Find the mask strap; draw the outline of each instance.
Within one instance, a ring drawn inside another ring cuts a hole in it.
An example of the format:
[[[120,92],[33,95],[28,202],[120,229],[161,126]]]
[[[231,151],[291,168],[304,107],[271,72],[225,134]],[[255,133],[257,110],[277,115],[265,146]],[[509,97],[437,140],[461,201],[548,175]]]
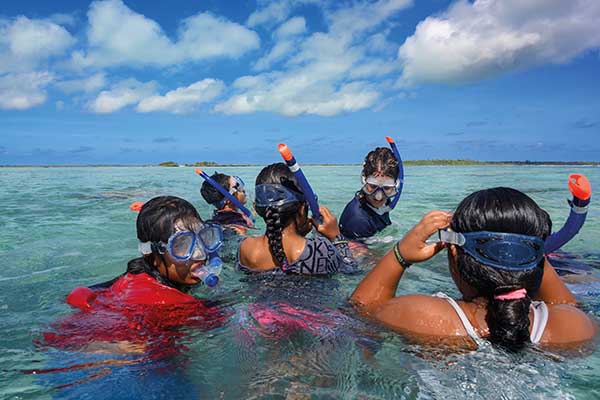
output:
[[[466,241],[465,237],[461,233],[448,230],[438,230],[438,236],[440,241],[446,243],[462,246],[464,245]]]
[[[138,249],[142,255],[148,255],[152,253],[152,243],[150,242],[140,242],[138,245]]]

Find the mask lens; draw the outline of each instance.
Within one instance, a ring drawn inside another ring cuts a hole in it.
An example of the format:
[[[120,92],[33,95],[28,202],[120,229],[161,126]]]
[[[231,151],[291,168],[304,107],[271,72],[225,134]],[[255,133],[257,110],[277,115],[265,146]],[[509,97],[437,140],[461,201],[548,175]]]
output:
[[[220,227],[215,225],[209,225],[198,232],[198,236],[199,236],[203,244],[208,252],[213,252],[217,250],[221,246],[222,242],[222,232]]]
[[[384,194],[388,197],[392,196],[396,194],[396,186],[384,185],[386,186],[382,186],[382,187]]]
[[[194,233],[189,231],[176,233],[171,239],[169,247],[170,253],[174,258],[179,259],[185,259],[189,258],[194,246],[195,242],[195,237]]]
[[[364,191],[368,194],[372,194],[377,190],[378,186],[373,184],[367,183],[364,186]]]
[[[242,179],[238,176],[233,176],[233,178],[235,181],[235,183],[232,189],[234,189],[234,191],[245,192],[245,185]]]

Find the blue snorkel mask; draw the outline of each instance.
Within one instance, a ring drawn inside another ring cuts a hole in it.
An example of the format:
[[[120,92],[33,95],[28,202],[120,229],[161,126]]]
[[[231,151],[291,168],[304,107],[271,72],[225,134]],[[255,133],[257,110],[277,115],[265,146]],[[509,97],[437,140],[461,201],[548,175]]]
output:
[[[232,177],[235,181],[235,183],[228,192],[233,195],[237,192],[246,192],[245,188],[245,184],[241,177],[237,176],[232,176]]]
[[[292,189],[282,183],[283,184],[260,184],[255,186],[255,206],[260,207],[278,207],[287,204],[297,202],[305,202],[305,197],[301,192]]]
[[[207,286],[211,287],[216,286],[219,280],[218,276],[221,270],[222,262],[218,255],[217,251],[223,244],[222,230],[220,226],[215,224],[205,224],[197,231],[183,230],[185,231],[177,231],[171,235],[166,243],[161,241],[157,242],[145,242],[139,243],[138,247],[141,253],[145,255],[153,253],[163,254],[166,252],[174,259],[179,262],[196,261],[202,261],[207,260],[206,264],[202,267],[196,270],[192,271],[192,275],[201,279]]]
[[[503,233],[484,231],[461,233],[448,230],[438,230],[439,241],[456,245],[462,247],[464,251],[480,263],[499,269],[513,271],[522,271],[534,269],[544,257],[544,242],[540,237],[508,233]]]

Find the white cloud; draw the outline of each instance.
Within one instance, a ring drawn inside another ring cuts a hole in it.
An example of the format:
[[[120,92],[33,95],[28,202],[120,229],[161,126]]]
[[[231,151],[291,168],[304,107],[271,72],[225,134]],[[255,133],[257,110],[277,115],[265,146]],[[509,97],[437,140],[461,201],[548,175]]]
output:
[[[181,87],[167,93],[164,96],[156,95],[143,99],[137,106],[137,111],[141,112],[164,111],[172,112],[177,114],[190,112],[194,110],[201,104],[212,100],[222,92],[225,85],[221,80],[205,79],[185,87]]]
[[[50,21],[35,19],[20,16],[13,20],[0,19],[0,72],[29,72],[41,63],[50,57],[62,54],[75,43],[75,39],[62,27]]]
[[[255,27],[264,24],[275,24],[279,23],[287,18],[291,12],[294,4],[299,2],[292,0],[284,0],[282,1],[275,1],[268,3],[266,7],[257,9],[249,17],[246,24],[251,27]]]
[[[276,43],[270,51],[254,65],[255,69],[266,69],[275,62],[284,60],[286,70],[266,72],[252,77],[242,77],[233,84],[234,92],[232,96],[214,107],[215,111],[231,114],[271,111],[290,116],[305,114],[314,114],[328,116],[343,112],[355,111],[373,106],[381,97],[381,91],[388,89],[363,80],[370,78],[380,78],[396,69],[399,64],[393,56],[382,58],[377,56],[378,49],[367,47],[374,40],[384,52],[389,54],[384,38],[372,38],[373,31],[393,15],[411,4],[411,0],[381,0],[376,2],[356,2],[350,8],[325,11],[325,18],[329,25],[329,32],[318,32],[300,40],[292,40],[283,33],[292,32],[302,32],[299,20],[290,20],[280,28]],[[248,23],[258,24],[256,18]]]
[[[305,32],[306,28],[305,18],[299,17],[295,17],[283,23],[274,33],[273,36],[277,41],[269,53],[257,60],[253,67],[255,71],[260,71],[268,69],[274,64],[298,49],[299,35]]]
[[[0,109],[4,109],[25,110],[44,103],[47,98],[45,88],[53,79],[52,75],[47,72],[28,72],[26,73],[13,73],[4,75],[0,75]]]
[[[155,90],[156,86],[155,82],[142,83],[134,79],[127,79],[116,84],[109,90],[102,91],[95,99],[88,104],[89,109],[93,112],[98,113],[111,113],[119,110],[129,105],[136,104],[145,98],[152,96]]]
[[[306,20],[302,17],[294,17],[284,23],[275,31],[274,36],[278,38],[284,38],[301,34],[306,31]]]
[[[74,52],[72,59],[75,65],[82,67],[92,66],[101,67],[116,65],[126,65],[139,66],[143,65],[166,66],[188,61],[196,61],[219,57],[236,58],[249,51],[259,47],[260,39],[256,33],[238,24],[213,15],[209,13],[200,13],[182,21],[178,31],[178,40],[172,41],[165,33],[157,22],[131,10],[120,0],[105,0],[92,3],[88,12],[89,25],[87,38],[89,47],[87,53],[82,51]]]
[[[419,23],[414,34],[405,41],[398,51],[398,56],[404,66],[400,84],[412,84],[420,82],[460,83],[483,79],[512,70],[549,63],[561,63],[568,62],[584,51],[600,47],[600,2],[585,0],[477,0],[473,3],[463,0],[454,4],[442,15],[427,18]]]
[[[104,73],[97,73],[93,75],[86,78],[79,79],[65,80],[57,83],[54,85],[61,90],[66,93],[82,92],[91,93],[96,91],[102,88],[106,85],[106,77]]]
[[[53,23],[64,26],[68,26],[70,27],[75,25],[76,23],[76,17],[72,14],[58,13],[54,13],[47,18],[45,19]]]

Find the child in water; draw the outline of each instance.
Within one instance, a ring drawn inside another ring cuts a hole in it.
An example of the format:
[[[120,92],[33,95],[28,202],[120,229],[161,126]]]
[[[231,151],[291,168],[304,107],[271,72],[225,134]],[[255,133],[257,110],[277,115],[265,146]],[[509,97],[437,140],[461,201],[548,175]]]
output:
[[[499,187],[472,193],[460,203],[454,214],[442,211],[431,211],[397,243],[362,281],[351,296],[351,300],[367,315],[391,328],[412,338],[439,342],[443,339],[466,341],[477,346],[485,339],[510,350],[518,350],[530,343],[545,345],[575,346],[592,339],[596,332],[596,325],[589,316],[577,308],[574,296],[560,279],[544,254],[544,242],[551,231],[551,222],[548,214],[526,195],[514,189]],[[432,295],[395,295],[399,281],[411,263],[426,261],[446,247],[450,274],[463,297],[458,302],[443,293]],[[442,242],[430,243],[426,240],[436,232]]]
[[[340,229],[342,234],[349,239],[367,238],[381,231],[391,224],[389,213],[390,209],[389,205],[394,197],[399,195],[399,162],[389,148],[379,147],[367,154],[364,161],[361,177],[363,185],[352,200],[345,207],[340,218]]]
[[[216,208],[211,219],[207,222],[215,223],[227,228],[233,229],[238,233],[245,234],[248,227],[252,227],[253,225],[246,215],[238,210],[235,205],[206,180],[202,184],[200,192],[204,200]],[[232,176],[216,172],[210,177],[224,188],[242,204],[246,204],[246,193],[244,183],[240,177],[236,176]]]
[[[266,232],[263,236],[245,238],[239,245],[238,266],[242,271],[279,271],[307,275],[327,275],[339,272],[351,273],[356,271],[357,266],[348,247],[347,242],[340,233],[335,216],[325,207],[319,207],[324,222],[316,227],[320,235],[310,238],[306,238],[312,227],[311,220],[308,216],[308,205],[294,175],[284,163],[276,163],[263,168],[256,179],[256,193],[255,208],[266,224]]]
[[[55,325],[56,331],[44,333],[45,343],[57,347],[117,351],[136,349],[146,351],[146,346],[155,355],[173,352],[174,348],[166,342],[179,337],[176,327],[192,325],[207,328],[218,326],[224,319],[223,313],[187,293],[193,287],[199,284],[206,276],[209,264],[213,266],[218,259],[217,250],[221,244],[220,226],[205,224],[193,206],[185,200],[171,196],[160,196],[150,200],[143,205],[137,218],[137,235],[142,256],[128,262],[126,272],[111,281],[89,287],[77,287],[67,296],[67,303],[84,312],[70,315]],[[155,344],[151,341],[155,337],[164,337]]]

